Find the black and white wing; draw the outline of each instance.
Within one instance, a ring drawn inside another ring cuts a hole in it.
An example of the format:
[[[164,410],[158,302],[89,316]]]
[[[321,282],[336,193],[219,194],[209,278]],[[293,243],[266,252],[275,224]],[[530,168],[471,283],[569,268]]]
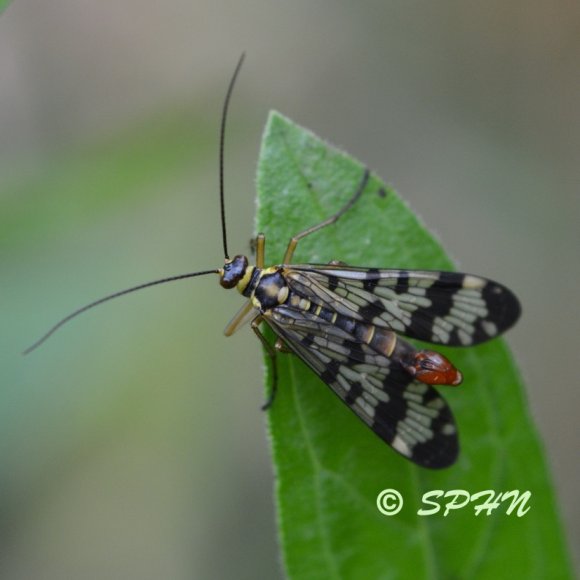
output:
[[[338,265],[292,265],[285,267],[285,274],[292,287],[311,300],[319,301],[321,296],[325,302],[331,303],[340,314],[390,329],[400,334],[419,340],[451,346],[472,346],[491,339],[503,333],[518,320],[521,310],[519,301],[511,291],[501,284],[478,276],[456,272],[364,269]]]
[[[415,380],[397,363],[371,349],[368,345],[355,341],[353,336],[334,325],[325,322],[313,314],[290,306],[282,305],[264,313],[264,319],[283,340],[287,346],[309,366],[374,432],[399,453],[419,465],[430,468],[444,468],[454,463],[459,451],[457,431],[451,411],[445,401],[431,386]]]

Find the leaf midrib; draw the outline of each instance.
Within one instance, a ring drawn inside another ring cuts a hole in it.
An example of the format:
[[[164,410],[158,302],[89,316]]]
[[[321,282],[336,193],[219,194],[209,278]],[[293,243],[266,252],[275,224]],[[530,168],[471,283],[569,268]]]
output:
[[[336,565],[331,546],[330,538],[328,534],[328,527],[323,520],[324,518],[322,506],[321,475],[322,467],[311,443],[303,410],[299,400],[298,392],[296,387],[297,383],[295,364],[294,360],[290,358],[289,363],[291,377],[292,393],[296,414],[309,459],[312,466],[312,470],[315,484],[315,500],[316,520],[324,551],[325,559],[328,563],[329,573],[332,572],[332,578],[340,579],[340,575]]]

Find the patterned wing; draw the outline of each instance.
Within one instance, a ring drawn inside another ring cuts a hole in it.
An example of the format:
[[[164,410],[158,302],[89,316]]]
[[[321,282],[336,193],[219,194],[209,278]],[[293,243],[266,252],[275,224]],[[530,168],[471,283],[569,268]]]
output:
[[[519,317],[521,311],[519,301],[512,292],[501,284],[474,275],[452,272],[428,271],[364,269],[329,265],[293,265],[284,267],[285,275],[292,286],[302,295],[317,302],[322,298],[325,303],[332,304],[340,313],[358,320],[364,320],[377,326],[386,327],[411,338],[452,346],[471,346],[494,338],[512,326]]]
[[[396,363],[370,349],[368,345],[359,343],[350,335],[339,328],[323,321],[309,312],[283,305],[264,313],[264,319],[285,342],[287,346],[307,364],[374,432],[398,452],[419,465],[430,468],[444,468],[455,462],[459,449],[456,426],[451,411],[442,397],[430,386],[415,380]]]

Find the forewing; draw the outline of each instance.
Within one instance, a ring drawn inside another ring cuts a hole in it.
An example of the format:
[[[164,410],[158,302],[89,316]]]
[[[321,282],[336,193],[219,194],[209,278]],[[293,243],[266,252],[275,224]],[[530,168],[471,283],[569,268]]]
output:
[[[285,267],[285,274],[291,288],[319,303],[323,301],[345,315],[391,329],[410,338],[452,346],[471,346],[494,338],[512,326],[520,316],[520,305],[514,294],[504,286],[496,282],[477,276],[455,272],[363,269],[340,266],[291,265]]]
[[[311,314],[285,306],[281,306],[265,313],[264,319],[284,341],[289,348],[298,356],[380,437],[401,454],[421,466],[432,468],[446,467],[455,462],[459,450],[457,432],[451,411],[445,401],[432,387],[416,381],[398,365],[386,357],[373,352],[367,345],[353,342],[347,333]]]

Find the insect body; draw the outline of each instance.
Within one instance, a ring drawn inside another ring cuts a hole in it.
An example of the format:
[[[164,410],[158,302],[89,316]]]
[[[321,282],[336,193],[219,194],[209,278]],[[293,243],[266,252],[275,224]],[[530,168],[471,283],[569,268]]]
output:
[[[263,344],[273,363],[273,382],[271,396],[264,408],[272,403],[277,384],[276,353],[288,351],[298,356],[379,436],[401,454],[421,466],[434,468],[447,467],[455,461],[459,449],[456,425],[449,407],[432,385],[459,385],[463,379],[461,373],[441,353],[416,348],[403,337],[449,346],[471,346],[488,340],[502,333],[514,324],[521,311],[515,295],[502,285],[477,276],[451,272],[358,268],[335,262],[325,265],[292,265],[293,255],[300,240],[334,223],[356,203],[367,187],[370,171],[365,170],[355,194],[342,209],[324,221],[296,234],[289,243],[281,265],[265,266],[265,236],[261,234],[256,237],[256,265],[251,265],[245,256],[239,255],[230,260],[227,248],[223,188],[224,129],[230,95],[243,59],[242,55],[230,84],[223,109],[220,148],[220,194],[225,262],[222,268],[180,275],[143,284],[105,297],[74,312],[62,320],[25,352],[30,352],[73,317],[103,302],[139,289],[175,280],[215,273],[219,275],[221,286],[227,289],[236,288],[247,300],[225,329],[225,335],[231,335],[247,321]],[[264,322],[278,336],[275,345],[271,345],[259,329]]]
[[[455,461],[459,449],[456,425],[448,405],[431,385],[459,385],[463,379],[461,373],[440,353],[416,348],[400,336],[451,346],[471,346],[493,338],[511,326],[519,316],[519,303],[513,294],[504,286],[477,276],[452,272],[395,270],[350,267],[340,263],[324,265],[292,265],[291,259],[299,239],[335,222],[362,195],[370,174],[365,170],[359,189],[348,205],[328,220],[297,235],[290,242],[282,265],[264,267],[265,238],[260,234],[256,241],[256,266],[250,265],[246,256],[236,256],[219,271],[221,286],[236,289],[249,299],[225,330],[229,336],[245,321],[251,320],[253,329],[264,344],[274,363],[274,389],[276,384],[275,350],[288,350],[298,356],[378,435],[400,453],[420,465],[435,468],[448,466]],[[261,321],[270,326],[278,338],[274,349],[258,330]]]

